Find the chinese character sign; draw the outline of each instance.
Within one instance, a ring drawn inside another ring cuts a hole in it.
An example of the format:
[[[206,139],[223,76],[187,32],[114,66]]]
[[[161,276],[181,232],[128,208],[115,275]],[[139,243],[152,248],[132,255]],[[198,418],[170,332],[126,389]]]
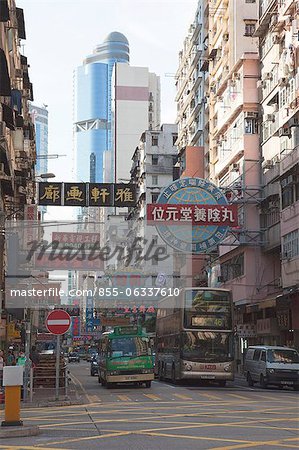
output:
[[[86,184],[84,183],[64,183],[64,206],[86,206]]]
[[[89,206],[96,206],[94,207],[102,206],[100,207],[107,206],[113,206],[113,184],[105,183],[89,183]]]
[[[86,332],[88,333],[93,332],[94,328],[94,306],[93,297],[87,296],[86,301]]]
[[[182,224],[190,223],[194,225],[204,226],[209,225],[221,225],[234,227],[237,226],[238,221],[237,212],[237,205],[189,205],[155,204],[147,204],[147,220],[149,221],[169,223]]]
[[[62,201],[62,183],[53,183],[41,182],[39,183],[38,184],[38,201],[39,205],[49,205],[60,206]]]
[[[134,184],[92,183],[57,183],[41,182],[39,184],[38,195],[38,205],[55,206],[75,206],[106,207],[113,206],[118,207],[131,207],[135,205],[136,201],[136,188]]]
[[[237,205],[229,205],[226,197],[220,189],[208,180],[199,178],[189,178],[187,177],[174,181],[161,192],[156,203],[147,206],[147,220],[150,225],[155,225],[158,233],[165,242],[171,247],[183,253],[191,253],[196,254],[207,253],[214,250],[225,238],[229,228],[238,226],[238,209]]]
[[[136,190],[135,185],[131,184],[115,184],[114,187],[114,206],[119,207],[127,207],[134,206],[136,201]]]

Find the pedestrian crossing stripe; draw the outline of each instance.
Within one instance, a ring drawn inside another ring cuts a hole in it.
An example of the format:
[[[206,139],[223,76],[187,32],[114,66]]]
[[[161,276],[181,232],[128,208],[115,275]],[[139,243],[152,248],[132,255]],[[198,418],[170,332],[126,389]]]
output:
[[[128,396],[124,395],[117,395],[118,398],[122,401],[131,401],[131,400]]]
[[[174,394],[174,396],[184,400],[191,400],[192,398],[182,394]]]
[[[202,396],[207,398],[211,400],[224,400],[221,397],[209,394],[201,393],[199,394],[202,395]]]
[[[145,396],[151,399],[152,400],[161,400],[161,399],[160,397],[153,394],[142,394]]]

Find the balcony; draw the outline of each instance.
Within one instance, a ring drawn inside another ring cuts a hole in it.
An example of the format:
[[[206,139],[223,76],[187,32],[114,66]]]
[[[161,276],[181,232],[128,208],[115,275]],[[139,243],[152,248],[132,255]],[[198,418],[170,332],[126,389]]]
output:
[[[278,223],[274,225],[265,230],[264,239],[265,244],[264,245],[264,249],[265,251],[269,251],[274,249],[280,247],[281,243],[281,236],[280,223]]]
[[[286,154],[282,153],[281,156],[280,171],[280,175],[282,175],[289,170],[296,164],[298,163],[299,159],[299,145],[293,149],[293,150]]]
[[[259,19],[254,36],[255,37],[260,37],[265,33],[266,33],[269,28],[269,24],[272,16],[273,14],[277,13],[277,0],[261,0],[260,2]]]

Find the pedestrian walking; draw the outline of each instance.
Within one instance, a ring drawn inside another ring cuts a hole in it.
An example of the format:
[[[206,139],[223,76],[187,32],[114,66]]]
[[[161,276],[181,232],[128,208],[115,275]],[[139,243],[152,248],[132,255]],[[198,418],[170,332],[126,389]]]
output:
[[[6,360],[6,364],[9,366],[13,366],[16,365],[16,362],[14,354],[12,350],[9,350],[8,353]]]
[[[29,357],[32,363],[33,370],[38,365],[40,361],[40,357],[38,352],[36,348],[36,346],[32,346],[31,351]]]

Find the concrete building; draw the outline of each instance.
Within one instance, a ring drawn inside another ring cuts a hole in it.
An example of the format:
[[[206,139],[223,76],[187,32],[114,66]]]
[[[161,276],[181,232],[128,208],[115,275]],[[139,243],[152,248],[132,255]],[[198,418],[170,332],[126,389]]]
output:
[[[1,313],[0,326],[0,348],[5,348],[5,342],[8,337],[6,331],[15,318],[16,309],[6,310],[6,303],[9,291],[8,282],[13,278],[7,280],[5,276],[13,258],[7,259],[7,248],[16,250],[15,258],[22,259],[19,251],[20,240],[15,235],[4,232],[6,220],[27,219],[28,206],[35,202],[35,184],[34,180],[36,155],[34,127],[29,112],[29,100],[33,102],[33,91],[28,72],[29,65],[25,56],[20,53],[20,42],[26,38],[26,33],[23,9],[16,7],[15,0],[1,1],[0,16],[0,145],[1,149],[0,156],[0,226],[2,231],[0,238],[0,309]],[[36,214],[31,219],[37,219]]]
[[[118,32],[112,32],[106,38],[103,43],[97,46],[92,54],[85,59],[82,65],[74,71],[74,141],[75,161],[76,165],[75,172],[75,179],[84,181],[99,182],[103,182],[103,164],[104,152],[111,149],[111,78],[114,65],[117,62],[123,62],[126,66],[129,62],[129,45],[128,41],[124,35]]]
[[[35,129],[36,150],[37,154],[36,169],[36,174],[42,174],[48,172],[48,111],[46,107],[41,107],[31,104],[29,110]]]
[[[261,65],[261,78],[258,84],[261,103],[261,130],[260,137],[262,158],[263,200],[261,207],[261,226],[264,231],[264,271],[270,265],[274,269],[271,285],[282,290],[273,299],[257,324],[258,330],[266,330],[277,343],[299,347],[299,280],[298,276],[299,260],[299,177],[299,107],[299,71],[298,67],[299,47],[298,34],[299,6],[297,1],[285,1],[260,1],[259,18],[255,35],[259,37]]]
[[[131,160],[132,154],[138,143],[140,136],[145,129],[156,130],[160,127],[160,79],[156,74],[149,72],[149,69],[145,67],[133,67],[123,63],[116,63],[114,69],[112,85],[113,85],[112,118],[112,154],[107,156],[107,164],[105,168],[106,180],[118,182],[130,178]]]

